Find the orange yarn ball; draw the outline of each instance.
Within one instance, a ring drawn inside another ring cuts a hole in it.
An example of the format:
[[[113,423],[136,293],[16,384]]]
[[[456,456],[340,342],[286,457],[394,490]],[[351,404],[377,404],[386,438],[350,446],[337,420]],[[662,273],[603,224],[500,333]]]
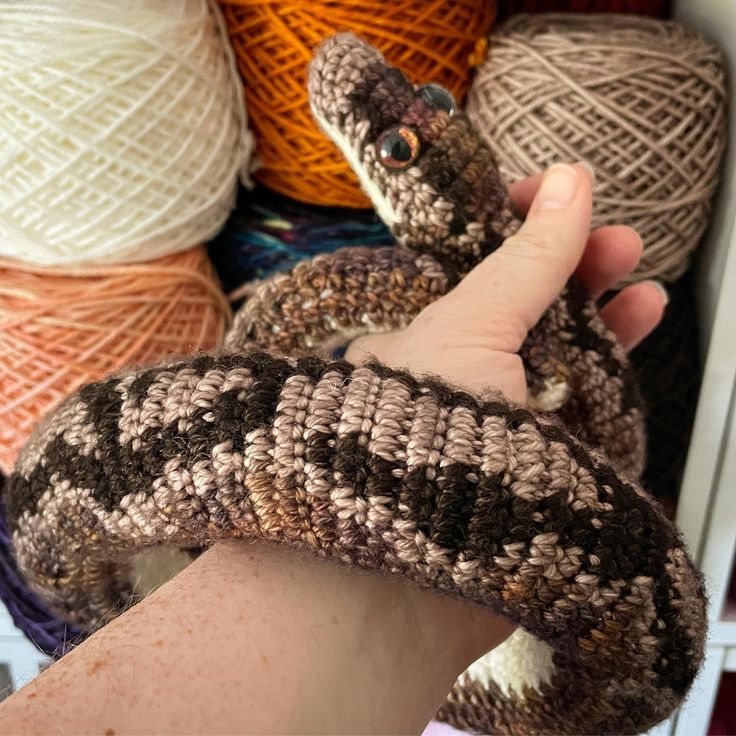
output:
[[[203,246],[142,264],[68,270],[36,268],[0,260],[0,457],[0,469],[10,473],[17,453],[39,419],[83,383],[96,380],[127,365],[156,362],[165,357],[210,348],[219,343],[231,313]]]
[[[462,102],[469,87],[472,66],[483,60],[482,47],[496,16],[497,0],[278,0],[220,0],[244,84],[249,119],[256,136],[256,155],[262,166],[253,177],[278,192],[312,204],[366,207],[371,205],[341,153],[318,128],[309,109],[306,87],[307,68],[317,45],[335,32],[351,30],[378,48],[392,64],[399,66],[414,82],[434,81],[445,86]]]

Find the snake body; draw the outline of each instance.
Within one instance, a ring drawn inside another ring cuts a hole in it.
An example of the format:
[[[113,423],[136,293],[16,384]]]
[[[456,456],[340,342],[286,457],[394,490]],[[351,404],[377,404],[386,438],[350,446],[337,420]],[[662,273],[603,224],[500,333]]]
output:
[[[702,583],[674,527],[634,479],[641,462],[641,414],[624,355],[577,284],[572,283],[532,332],[523,350],[532,391],[539,404],[554,381],[568,383],[563,405],[556,414],[513,405],[499,395],[474,397],[434,379],[421,379],[374,362],[360,367],[318,355],[362,332],[395,329],[450,288],[517,226],[487,147],[460,112],[451,116],[419,99],[413,86],[371,48],[349,34],[325,42],[310,70],[310,93],[316,116],[347,153],[397,238],[396,248],[352,249],[312,260],[257,287],[235,323],[223,354],[198,356],[150,368],[132,369],[79,390],[41,424],[19,457],[6,500],[18,564],[35,591],[65,618],[93,630],[129,605],[131,564],[140,551],[163,546],[196,549],[230,537],[261,538],[408,580],[423,587],[480,603],[520,624],[520,630],[458,681],[437,715],[459,727],[487,733],[636,733],[663,719],[682,701],[700,666],[704,647],[705,607]],[[386,126],[411,124],[422,150],[413,167],[389,172],[376,160],[376,141]]]

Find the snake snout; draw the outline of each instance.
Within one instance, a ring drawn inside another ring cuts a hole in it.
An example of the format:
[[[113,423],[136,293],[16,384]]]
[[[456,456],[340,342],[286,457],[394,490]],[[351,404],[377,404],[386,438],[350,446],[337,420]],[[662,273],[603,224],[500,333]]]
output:
[[[332,125],[339,124],[344,115],[350,112],[352,108],[350,96],[359,84],[364,83],[367,71],[385,68],[385,62],[382,55],[376,49],[364,42],[351,32],[344,32],[328,38],[316,51],[308,72],[308,90],[311,107],[316,117]]]

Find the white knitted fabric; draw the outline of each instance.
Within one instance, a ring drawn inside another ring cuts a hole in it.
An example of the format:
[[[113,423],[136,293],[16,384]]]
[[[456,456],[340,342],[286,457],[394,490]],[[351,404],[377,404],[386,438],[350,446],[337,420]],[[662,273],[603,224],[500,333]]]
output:
[[[548,644],[538,639],[519,627],[501,644],[469,667],[465,674],[487,686],[492,681],[507,696],[514,694],[518,697],[523,697],[528,687],[539,691],[541,684],[549,684],[554,673],[553,650]]]
[[[240,81],[217,8],[205,0],[26,0],[0,3],[0,247],[0,255],[42,265],[60,265],[148,260],[190,247],[214,236],[233,207],[238,173],[247,173],[253,142],[247,126]]]

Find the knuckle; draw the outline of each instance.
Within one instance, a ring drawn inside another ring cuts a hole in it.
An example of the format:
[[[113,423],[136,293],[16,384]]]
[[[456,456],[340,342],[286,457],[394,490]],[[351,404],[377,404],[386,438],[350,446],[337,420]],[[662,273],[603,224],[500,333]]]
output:
[[[549,230],[538,228],[523,228],[515,234],[507,239],[506,243],[508,252],[521,256],[526,256],[531,258],[540,257],[548,258],[560,255],[561,250],[557,238]]]

